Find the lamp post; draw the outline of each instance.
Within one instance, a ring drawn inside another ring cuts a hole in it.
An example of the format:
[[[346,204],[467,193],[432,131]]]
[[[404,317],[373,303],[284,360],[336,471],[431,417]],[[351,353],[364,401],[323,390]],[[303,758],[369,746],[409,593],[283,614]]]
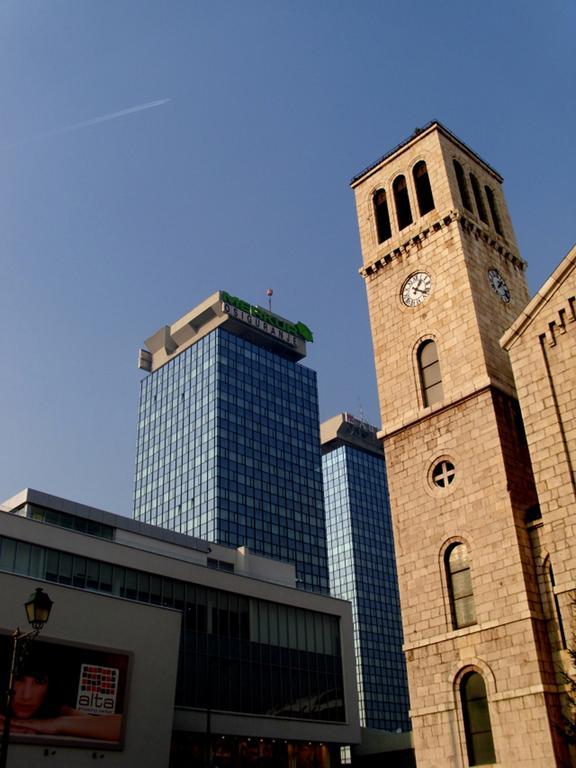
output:
[[[23,662],[28,652],[30,644],[37,636],[48,620],[53,603],[47,594],[43,592],[42,588],[37,588],[25,604],[27,619],[33,629],[23,634],[18,627],[12,634],[12,643],[11,662],[8,687],[4,694],[4,722],[2,736],[0,743],[0,768],[6,768],[8,748],[12,715],[12,702],[14,695],[14,686]]]

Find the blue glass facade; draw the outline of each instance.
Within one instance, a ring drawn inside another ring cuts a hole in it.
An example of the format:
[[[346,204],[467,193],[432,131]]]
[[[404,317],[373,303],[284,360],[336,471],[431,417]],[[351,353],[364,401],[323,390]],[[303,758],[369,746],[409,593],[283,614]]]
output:
[[[389,731],[410,730],[408,686],[402,646],[403,640],[399,597],[384,457],[337,441],[325,449],[323,464],[331,595],[351,601],[352,605],[361,723],[364,727]]]
[[[134,502],[134,516],[140,520],[211,541],[234,546],[246,545],[254,552],[295,564],[300,588],[328,593],[328,574],[323,499],[316,372],[219,327],[141,380]]]

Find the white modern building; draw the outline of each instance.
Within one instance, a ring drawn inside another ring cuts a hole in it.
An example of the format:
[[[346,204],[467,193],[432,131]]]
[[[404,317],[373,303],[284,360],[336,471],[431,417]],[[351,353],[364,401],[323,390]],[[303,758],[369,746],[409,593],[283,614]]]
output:
[[[33,590],[41,586],[54,602],[51,618],[23,663],[16,689],[9,760],[10,768],[46,766],[49,758],[59,766],[79,766],[104,757],[110,765],[167,767],[308,766],[338,766],[340,746],[360,741],[350,603],[297,589],[294,567],[238,549],[199,540],[29,489],[3,503],[0,520],[0,683],[5,690],[8,678],[10,631],[26,622],[22,605]]]

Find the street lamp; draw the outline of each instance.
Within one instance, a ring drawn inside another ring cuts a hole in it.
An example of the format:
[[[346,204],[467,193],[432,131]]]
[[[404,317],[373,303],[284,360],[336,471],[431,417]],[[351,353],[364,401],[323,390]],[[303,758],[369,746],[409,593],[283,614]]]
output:
[[[4,723],[0,747],[0,768],[6,768],[8,748],[12,715],[12,702],[15,690],[14,685],[27,654],[31,643],[37,636],[48,620],[53,602],[42,588],[37,588],[25,604],[25,608],[28,621],[33,629],[26,633],[22,633],[18,627],[12,634],[12,645],[11,662],[8,687],[4,695],[5,699],[4,706]]]

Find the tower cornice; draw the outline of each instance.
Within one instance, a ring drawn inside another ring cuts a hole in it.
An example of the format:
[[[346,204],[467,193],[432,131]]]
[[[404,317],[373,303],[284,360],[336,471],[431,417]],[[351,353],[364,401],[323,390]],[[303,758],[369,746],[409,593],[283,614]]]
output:
[[[463,230],[486,242],[494,251],[518,268],[523,271],[527,268],[527,262],[522,259],[516,249],[512,249],[504,239],[481,227],[469,216],[458,210],[450,210],[415,230],[407,237],[390,243],[387,251],[359,269],[359,274],[365,278],[372,275],[399,258],[415,250],[419,250],[427,239],[433,234],[458,222]]]
[[[383,427],[377,434],[378,439],[387,440],[401,433],[419,425],[426,421],[432,420],[440,414],[457,408],[463,404],[488,392],[500,392],[517,401],[517,393],[502,382],[495,383],[491,378],[485,378],[472,384],[468,390],[456,393],[452,398],[441,403],[419,411],[408,414],[405,419]]]

